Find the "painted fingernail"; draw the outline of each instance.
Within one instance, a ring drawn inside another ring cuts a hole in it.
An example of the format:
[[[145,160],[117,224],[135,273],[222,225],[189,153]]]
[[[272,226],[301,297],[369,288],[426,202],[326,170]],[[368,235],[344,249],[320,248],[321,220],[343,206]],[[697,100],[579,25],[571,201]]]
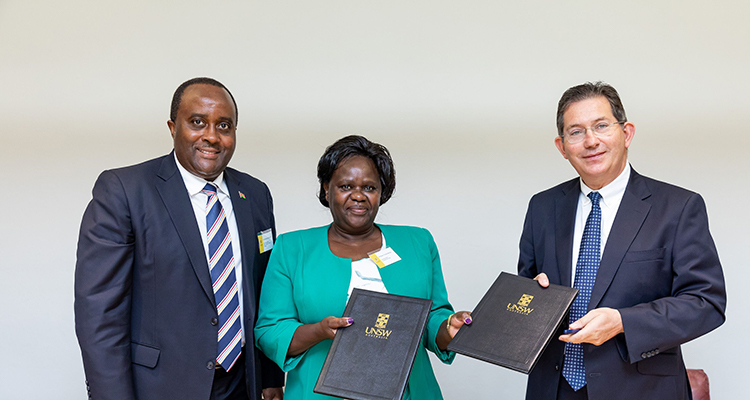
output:
[[[349,324],[351,324],[355,321],[351,318],[347,318],[347,323]]]
[[[466,318],[465,321],[466,324],[470,324],[472,321],[472,319],[470,318]]]

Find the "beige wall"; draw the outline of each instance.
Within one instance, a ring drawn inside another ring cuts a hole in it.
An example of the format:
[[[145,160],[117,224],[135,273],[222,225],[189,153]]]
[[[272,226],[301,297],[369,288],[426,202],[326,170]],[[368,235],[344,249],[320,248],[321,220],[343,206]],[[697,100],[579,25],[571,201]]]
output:
[[[629,158],[638,172],[698,191],[705,196],[714,237],[725,268],[729,297],[728,322],[718,330],[683,347],[688,366],[707,370],[715,398],[734,399],[744,394],[745,364],[736,354],[745,353],[750,297],[743,284],[749,280],[747,248],[750,243],[748,129],[750,99],[749,2],[647,1],[617,2],[587,1],[422,1],[190,1],[66,2],[4,0],[0,2],[0,167],[5,176],[1,201],[0,258],[0,344],[4,361],[0,367],[0,398],[73,399],[85,397],[83,371],[73,329],[72,290],[78,223],[100,170],[130,164],[167,153],[172,148],[166,124],[172,91],[185,79],[204,75],[218,78],[232,90],[239,105],[238,149],[231,164],[266,181],[274,194],[279,232],[329,223],[329,213],[316,202],[315,163],[326,146],[345,134],[362,134],[387,146],[393,153],[399,177],[395,197],[380,210],[379,222],[419,225],[430,229],[438,242],[452,303],[459,309],[472,309],[500,270],[515,271],[517,245],[529,196],[575,175],[553,146],[555,104],[565,88],[589,80],[605,80],[617,87],[637,131]],[[451,368],[433,363],[446,398],[520,399],[525,389],[524,375],[459,356]]]

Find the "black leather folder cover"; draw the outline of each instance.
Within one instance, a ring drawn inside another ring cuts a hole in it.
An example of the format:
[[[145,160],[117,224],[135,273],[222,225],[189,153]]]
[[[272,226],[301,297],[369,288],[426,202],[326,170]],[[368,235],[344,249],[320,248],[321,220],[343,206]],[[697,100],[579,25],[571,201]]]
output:
[[[542,288],[536,281],[508,273],[502,272],[493,284],[472,313],[472,324],[463,326],[449,344],[448,350],[528,374],[534,366],[566,316],[579,289],[550,284],[548,288]]]
[[[432,304],[431,300],[386,294],[354,288],[343,315],[354,319],[353,324],[337,331],[313,392],[354,400],[365,400],[402,399]]]

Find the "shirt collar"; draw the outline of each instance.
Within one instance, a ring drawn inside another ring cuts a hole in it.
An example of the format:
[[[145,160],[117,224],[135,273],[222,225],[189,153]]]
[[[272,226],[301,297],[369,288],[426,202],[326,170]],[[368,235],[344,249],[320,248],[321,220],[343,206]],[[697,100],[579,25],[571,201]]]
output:
[[[212,183],[191,173],[184,168],[174,154],[176,164],[178,169],[187,189],[189,195],[192,196],[201,192],[207,183],[211,183],[218,187],[218,191],[228,196],[228,191],[224,179],[224,175],[223,171]]]
[[[622,197],[627,186],[631,170],[629,163],[627,163],[623,171],[619,174],[617,178],[605,186],[598,190],[597,190],[602,197],[601,201],[607,206],[607,199],[613,199],[616,197]],[[588,202],[592,201],[587,197],[593,190],[586,185],[579,177],[581,191],[584,197],[585,197],[584,202]]]

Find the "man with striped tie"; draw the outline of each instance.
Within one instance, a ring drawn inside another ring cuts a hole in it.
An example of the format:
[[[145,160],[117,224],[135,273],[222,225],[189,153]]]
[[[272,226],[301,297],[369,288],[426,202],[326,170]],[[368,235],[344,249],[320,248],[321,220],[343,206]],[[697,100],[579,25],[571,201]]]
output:
[[[227,166],[234,152],[238,114],[233,96],[224,85],[210,78],[194,78],[180,85],[174,94],[168,124],[174,144],[173,153],[136,165],[102,172],[93,188],[93,197],[84,214],[79,237],[75,281],[75,307],[76,331],[82,352],[90,399],[282,400],[283,372],[254,347],[253,331],[260,288],[275,234],[272,200],[265,183]]]
[[[560,329],[558,339],[551,342],[528,377],[526,400],[610,400],[641,399],[682,400],[691,397],[680,345],[713,330],[724,322],[726,298],[722,268],[709,230],[705,204],[699,194],[639,175],[628,163],[627,153],[635,132],[635,126],[627,120],[619,95],[612,86],[599,82],[579,85],[566,90],[558,104],[556,147],[580,176],[537,194],[530,201],[520,243],[519,275],[537,279],[543,287],[551,283],[579,288],[579,293],[571,308],[569,319]]]

